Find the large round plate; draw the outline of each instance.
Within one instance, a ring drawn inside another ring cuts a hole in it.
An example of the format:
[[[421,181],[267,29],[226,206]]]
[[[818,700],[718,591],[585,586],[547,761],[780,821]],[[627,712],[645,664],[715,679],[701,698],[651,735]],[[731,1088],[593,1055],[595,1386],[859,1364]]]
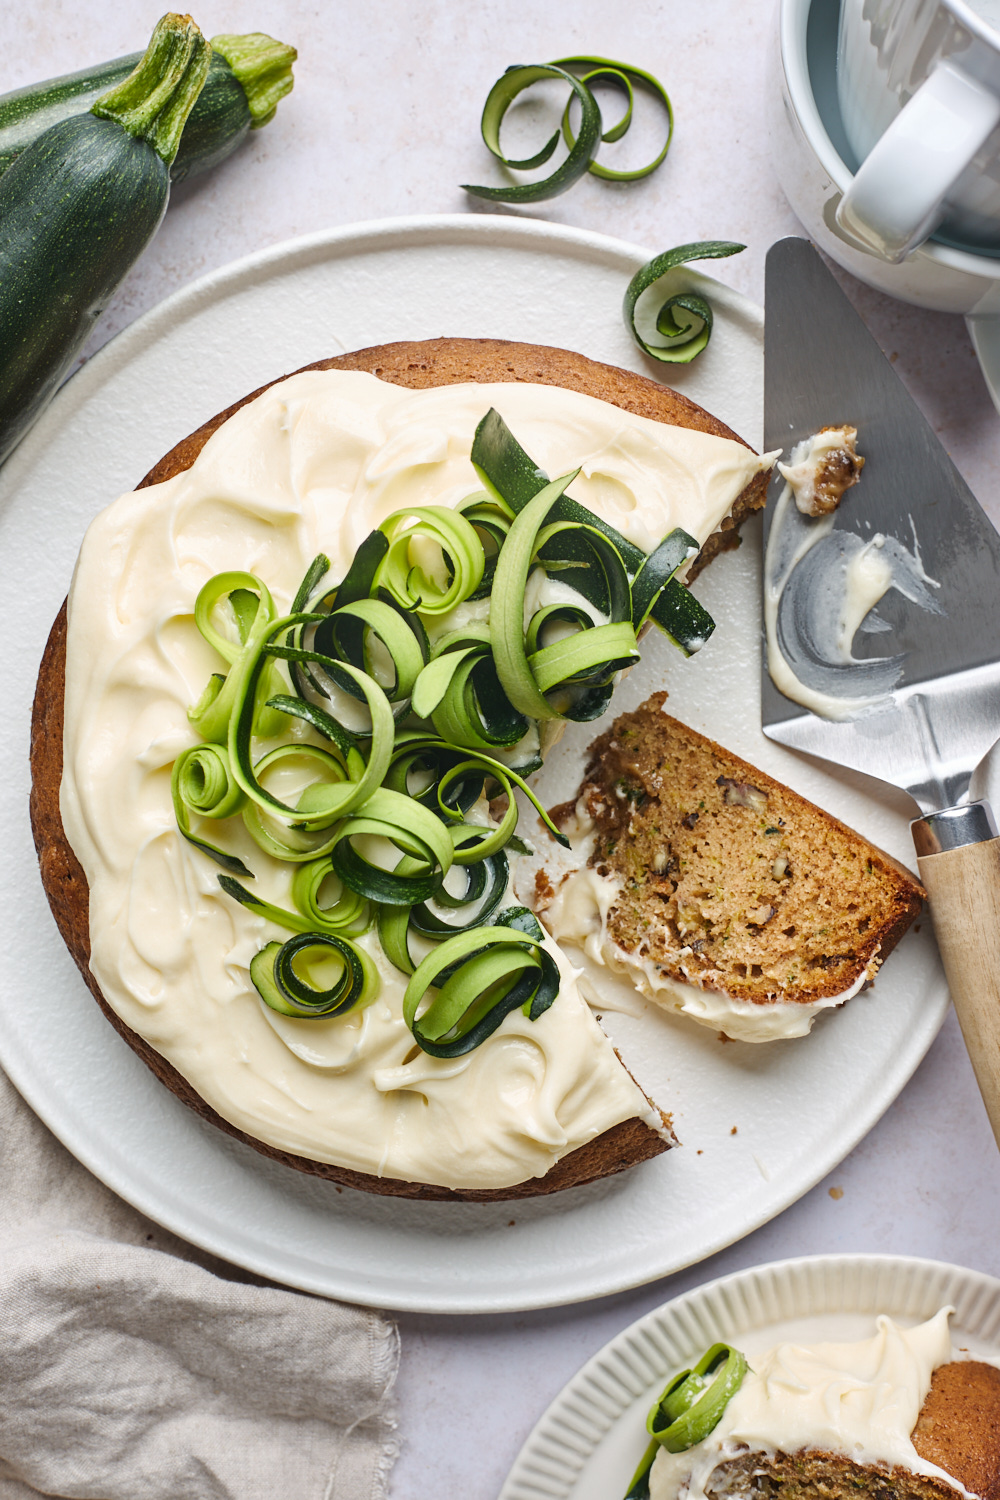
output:
[[[873,990],[820,1022],[810,1039],[766,1046],[723,1045],[712,1033],[621,997],[634,1014],[606,1012],[606,1023],[639,1078],[674,1116],[686,1148],[595,1186],[516,1205],[411,1204],[343,1190],[270,1162],[200,1121],[159,1084],[104,1021],[58,940],[37,878],[27,818],[29,713],[37,666],[88,520],[118,492],[132,487],[160,455],[209,416],[278,373],[331,353],[390,340],[452,334],[508,337],[568,347],[621,365],[647,369],[620,322],[622,290],[646,254],[612,239],[538,222],[472,215],[364,224],[280,246],[215,273],[162,304],[115,339],[72,380],[0,473],[0,554],[6,561],[2,816],[7,839],[0,888],[7,937],[0,960],[0,1060],[39,1115],[86,1166],[132,1204],[188,1240],[265,1276],[312,1291],[391,1308],[464,1312],[526,1308],[591,1298],[650,1280],[708,1256],[780,1212],[828,1172],[873,1124],[911,1075],[940,1026],[947,998],[928,924],[906,939]],[[620,693],[627,707],[668,680],[675,712],[852,822],[896,855],[911,857],[903,799],[881,798],[858,779],[815,766],[762,739],[759,727],[759,540],[752,534],[744,548],[713,563],[698,590],[720,624],[708,649],[686,664],[658,638]],[[741,296],[690,273],[713,297],[717,324],[710,348],[676,383],[754,442],[760,437],[762,314]],[[593,728],[577,727],[545,773],[544,796],[565,782]]]
[[[646,1446],[645,1415],[673,1373],[692,1364],[715,1341],[732,1342],[752,1359],[777,1343],[861,1339],[874,1333],[874,1316],[885,1313],[908,1327],[951,1305],[955,1310],[951,1323],[953,1344],[975,1357],[1000,1363],[1000,1280],[936,1261],[889,1256],[801,1258],[754,1268],[718,1280],[671,1300],[625,1329],[582,1368],[546,1411],[525,1443],[498,1500],[603,1500],[623,1494]]]

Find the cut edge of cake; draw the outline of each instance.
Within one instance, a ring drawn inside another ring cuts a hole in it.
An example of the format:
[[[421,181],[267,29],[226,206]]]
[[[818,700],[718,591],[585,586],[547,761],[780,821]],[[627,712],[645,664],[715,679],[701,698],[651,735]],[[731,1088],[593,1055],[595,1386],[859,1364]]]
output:
[[[665,713],[666,692],[658,692],[593,742],[578,794],[551,813],[575,847],[569,870],[554,856],[536,873],[533,906],[557,941],[582,946],[592,960],[626,976],[652,1000],[743,1041],[806,1034],[819,1010],[839,1006],[866,986],[919,913],[925,892],[904,866],[844,824],[745,760]]]
[[[920,1459],[950,1475],[955,1484],[948,1484],[943,1478],[894,1466],[858,1463],[845,1455],[818,1448],[789,1453],[751,1450],[717,1465],[706,1491],[709,1500],[747,1496],[772,1500],[830,1500],[912,1500],[952,1500],[963,1492],[982,1500],[1000,1500],[1000,1369],[979,1360],[954,1360],[936,1368],[910,1439]]]

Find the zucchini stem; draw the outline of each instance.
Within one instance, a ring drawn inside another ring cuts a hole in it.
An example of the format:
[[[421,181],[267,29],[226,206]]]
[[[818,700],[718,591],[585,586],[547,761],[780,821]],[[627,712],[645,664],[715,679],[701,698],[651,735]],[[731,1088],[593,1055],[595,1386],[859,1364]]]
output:
[[[262,33],[241,34],[223,34],[212,38],[211,46],[228,64],[244,91],[252,121],[251,128],[256,129],[268,123],[274,116],[278,103],[293,87],[292,65],[297,57],[297,50]]]
[[[176,156],[185,122],[205,83],[212,49],[190,16],[168,13],[157,23],[146,51],[134,70],[125,79],[95,101],[91,112],[100,118],[115,120],[128,134],[148,142],[169,167]]]

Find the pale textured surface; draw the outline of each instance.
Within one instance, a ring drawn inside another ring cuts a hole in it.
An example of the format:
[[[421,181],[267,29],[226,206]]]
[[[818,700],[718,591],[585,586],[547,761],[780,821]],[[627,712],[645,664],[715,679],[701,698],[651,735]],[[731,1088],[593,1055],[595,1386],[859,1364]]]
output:
[[[3,1308],[3,1358],[0,1373],[0,1498],[26,1500],[37,1493],[118,1500],[269,1500],[280,1492],[304,1500],[373,1500],[382,1494],[394,1447],[389,1397],[398,1358],[397,1332],[377,1314],[272,1288],[202,1255],[135,1212],[85,1172],[44,1128],[0,1072],[0,1177],[4,1186],[0,1232],[0,1304]]]
[[[206,32],[261,28],[299,45],[298,85],[273,122],[215,175],[179,191],[160,235],[107,314],[108,334],[196,275],[261,246],[333,224],[407,213],[460,211],[469,206],[457,183],[499,180],[477,134],[484,94],[504,65],[591,50],[644,64],[668,82],[677,112],[677,132],[668,165],[644,183],[622,187],[587,179],[565,197],[537,206],[537,216],[610,233],[657,249],[703,237],[746,240],[746,253],[715,268],[724,280],[761,300],[764,253],[771,240],[799,229],[769,169],[762,119],[766,54],[772,42],[772,8],[725,0],[673,0],[641,7],[609,6],[606,0],[488,2],[472,8],[386,0],[380,6],[255,2],[253,8],[217,3],[196,13]],[[1000,1270],[1000,1166],[954,1019],[950,1020],[903,1096],[836,1174],[770,1225],[713,1260],[669,1280],[599,1304],[503,1318],[402,1318],[405,1356],[400,1383],[404,1451],[393,1478],[394,1500],[437,1494],[489,1500],[537,1416],[579,1364],[628,1321],[673,1293],[709,1277],[776,1256],[831,1250],[884,1250],[936,1256],[994,1272]],[[1000,519],[998,426],[960,319],[905,307],[844,278],[850,294],[992,516]],[[117,0],[93,8],[41,0],[34,7],[0,12],[5,88],[136,47],[157,13]],[[492,332],[450,328],[444,288],[440,332]]]

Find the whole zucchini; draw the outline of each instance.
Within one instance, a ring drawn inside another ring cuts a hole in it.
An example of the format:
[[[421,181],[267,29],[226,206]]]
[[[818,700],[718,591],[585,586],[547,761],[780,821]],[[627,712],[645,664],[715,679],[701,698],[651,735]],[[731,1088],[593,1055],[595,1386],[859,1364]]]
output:
[[[258,128],[273,118],[279,100],[293,88],[292,66],[297,50],[260,33],[224,35],[212,39],[213,52],[205,85],[190,114],[171,171],[172,183],[215,167],[235,151],[251,128]],[[99,97],[130,75],[143,57],[139,52],[97,66],[34,84],[0,96],[0,174],[4,173],[21,152],[54,123],[88,112]]]
[[[55,124],[27,147],[0,180],[0,462],[6,457],[55,392],[111,296],[159,226],[169,195],[169,173],[186,119],[204,83],[209,64],[210,46],[189,17],[170,14],[161,19],[136,70],[85,113]]]

